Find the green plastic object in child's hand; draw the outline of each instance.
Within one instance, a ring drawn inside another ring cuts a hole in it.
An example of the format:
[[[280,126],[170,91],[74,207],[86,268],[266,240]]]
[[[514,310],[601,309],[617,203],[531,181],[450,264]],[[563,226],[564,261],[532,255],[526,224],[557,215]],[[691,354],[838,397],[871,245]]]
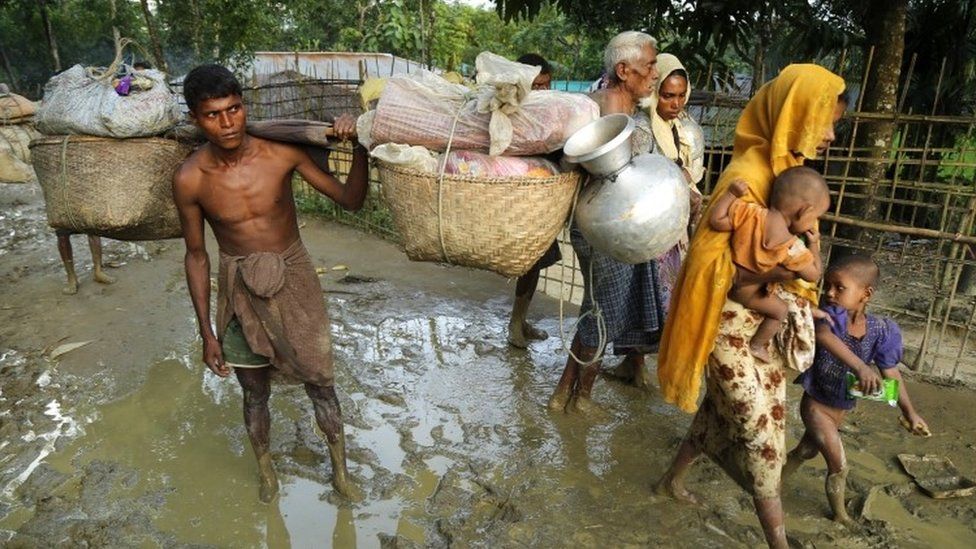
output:
[[[881,389],[877,392],[866,396],[860,389],[857,376],[851,372],[847,372],[847,393],[849,397],[875,401],[886,402],[893,407],[897,405],[899,392],[899,380],[888,378],[882,380]]]

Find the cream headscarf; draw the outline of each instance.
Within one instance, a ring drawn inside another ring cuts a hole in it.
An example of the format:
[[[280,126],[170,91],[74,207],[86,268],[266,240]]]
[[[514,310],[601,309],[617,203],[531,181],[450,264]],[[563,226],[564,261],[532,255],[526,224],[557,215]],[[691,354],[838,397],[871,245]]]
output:
[[[654,132],[654,140],[662,154],[674,161],[681,155],[683,164],[689,164],[689,159],[684,157],[674,145],[674,134],[670,133],[673,126],[678,126],[678,138],[682,143],[682,149],[688,151],[689,149],[682,138],[681,126],[677,118],[673,120],[664,120],[657,112],[657,104],[660,97],[661,87],[666,79],[675,71],[684,71],[688,86],[685,90],[685,103],[691,96],[691,84],[688,80],[688,71],[678,58],[668,53],[662,53],[657,55],[657,69],[660,76],[654,89],[654,93],[649,97],[647,102],[648,114],[651,118],[651,128]]]
[[[843,79],[820,66],[809,64],[795,64],[787,67],[775,78],[764,85],[749,102],[742,112],[736,127],[732,160],[720,177],[712,196],[720,196],[734,180],[747,182],[749,193],[742,199],[766,206],[774,178],[785,169],[803,164],[804,158],[813,158],[826,130],[832,122],[839,95],[846,88]],[[673,291],[660,346],[658,375],[664,398],[688,412],[695,410],[702,372],[718,331],[719,317],[732,283],[734,268],[731,258],[730,233],[713,231],[707,223],[699,223],[688,255]],[[784,287],[799,296],[815,302],[816,296],[814,285],[797,280]],[[709,208],[702,218],[709,219]]]

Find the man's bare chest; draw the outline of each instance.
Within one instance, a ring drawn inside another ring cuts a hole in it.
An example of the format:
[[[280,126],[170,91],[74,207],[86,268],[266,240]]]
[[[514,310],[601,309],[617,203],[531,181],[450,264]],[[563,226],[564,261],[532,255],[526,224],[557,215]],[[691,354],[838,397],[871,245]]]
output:
[[[258,180],[226,179],[228,180],[212,181],[202,189],[200,200],[201,207],[208,218],[214,221],[231,224],[280,213],[284,209],[293,209],[293,201],[290,182],[286,179],[282,180],[270,179]]]

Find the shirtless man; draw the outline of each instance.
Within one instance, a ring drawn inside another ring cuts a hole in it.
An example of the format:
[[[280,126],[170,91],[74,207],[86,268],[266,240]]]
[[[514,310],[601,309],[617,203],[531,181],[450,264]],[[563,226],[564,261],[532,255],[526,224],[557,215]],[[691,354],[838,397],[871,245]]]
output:
[[[184,80],[184,93],[192,120],[205,134],[209,142],[191,155],[174,174],[173,193],[182,224],[186,248],[185,265],[188,286],[203,341],[203,361],[216,376],[227,377],[233,370],[242,388],[245,425],[258,462],[261,502],[272,502],[279,489],[269,450],[270,413],[268,407],[271,373],[302,382],[313,404],[316,425],[324,435],[329,449],[335,490],[347,496],[353,495],[346,467],[343,423],[334,384],[330,330],[318,278],[300,238],[291,183],[293,171],[297,171],[310,185],[349,211],[359,210],[367,192],[368,157],[365,149],[357,144],[346,185],[322,170],[299,148],[245,134],[246,113],[239,81],[226,69],[215,64],[194,68]],[[210,263],[204,240],[204,219],[212,226],[220,251],[216,333],[210,324]],[[336,119],[333,130],[341,140],[355,135],[355,118],[346,114]]]

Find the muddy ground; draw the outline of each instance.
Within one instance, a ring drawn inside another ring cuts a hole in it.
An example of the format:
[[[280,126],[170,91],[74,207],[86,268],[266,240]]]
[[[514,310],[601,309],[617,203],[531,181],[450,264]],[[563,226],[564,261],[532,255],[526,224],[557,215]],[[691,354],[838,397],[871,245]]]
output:
[[[758,546],[763,540],[748,497],[709,462],[699,463],[689,482],[705,502],[699,509],[654,496],[650,486],[665,468],[691,418],[650,394],[604,378],[594,394],[610,416],[603,424],[547,411],[545,404],[565,361],[558,336],[532,346],[527,352],[510,349],[503,338],[514,285],[488,273],[409,262],[393,245],[356,231],[316,219],[304,219],[303,236],[317,265],[328,269],[322,278],[334,324],[340,396],[347,424],[350,470],[366,498],[350,505],[332,493],[326,448],[312,432],[308,402],[300,387],[277,387],[272,400],[274,458],[282,483],[282,494],[272,506],[258,503],[256,469],[241,421],[240,393],[233,381],[216,379],[199,362],[200,346],[183,278],[180,241],[134,244],[106,241],[106,257],[118,282],[106,287],[90,281],[90,258],[82,237],[74,237],[82,288],[76,296],[62,295],[63,275],[37,186],[2,185],[0,199],[0,544],[13,547],[70,546],[401,547],[487,546],[496,547]],[[898,427],[896,410],[874,402],[860,405],[843,434],[852,468],[847,497],[860,526],[850,529],[831,523],[822,489],[823,461],[812,460],[784,488],[788,533],[793,545],[817,547],[976,547],[976,497],[937,501],[922,494],[896,462],[899,453],[948,455],[967,476],[976,477],[976,409],[973,389],[934,385],[911,379],[912,396],[935,433],[930,439],[913,438]],[[552,335],[558,331],[558,302],[539,296],[531,314]],[[789,444],[801,433],[793,387]],[[54,358],[65,343],[92,342]]]

